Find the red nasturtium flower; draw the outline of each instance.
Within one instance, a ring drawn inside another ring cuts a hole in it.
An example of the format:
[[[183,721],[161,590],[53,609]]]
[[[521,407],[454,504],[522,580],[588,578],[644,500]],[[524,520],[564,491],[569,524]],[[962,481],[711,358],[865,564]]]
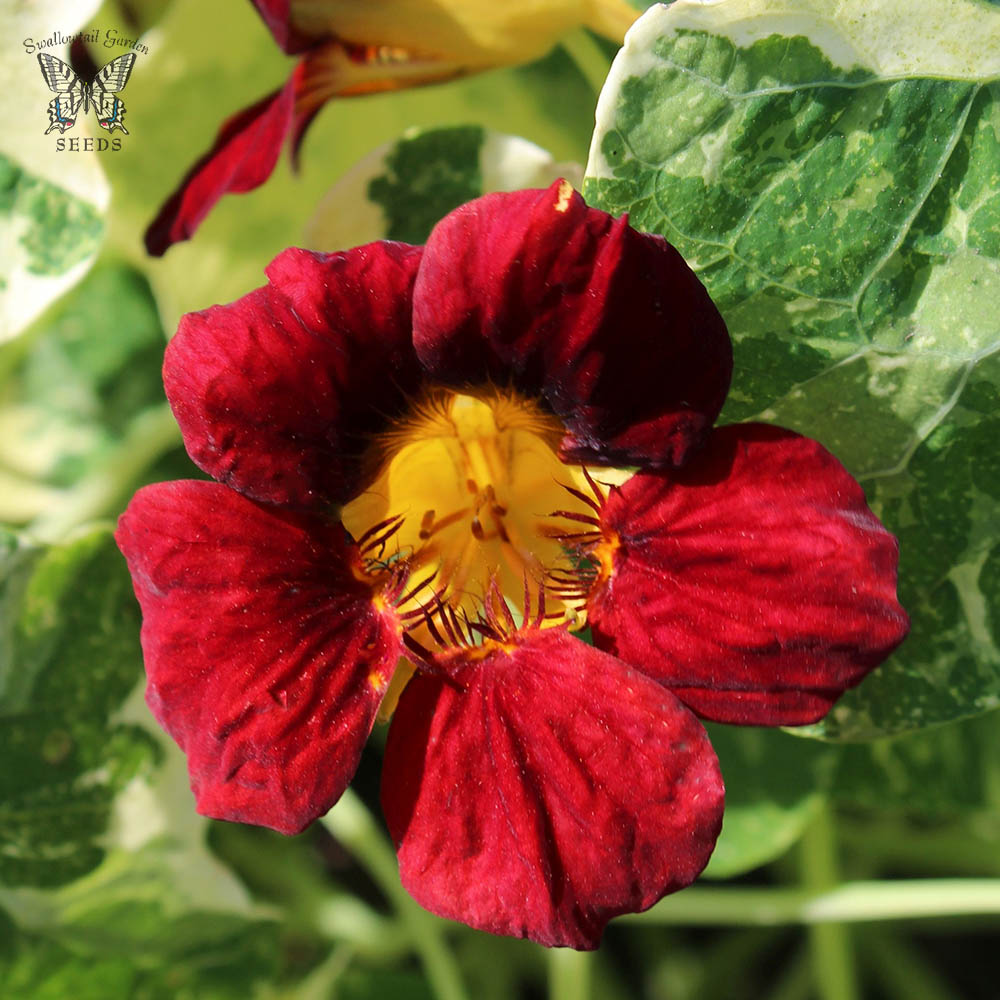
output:
[[[193,165],[148,228],[145,239],[149,254],[161,256],[173,243],[188,239],[223,195],[251,191],[264,183],[273,171],[287,139],[294,164],[306,130],[325,103],[335,97],[358,96],[441,82],[504,65],[523,63],[543,57],[566,33],[584,26],[618,43],[640,12],[626,0],[251,0],[283,52],[299,57],[284,86],[224,121],[210,150]]]
[[[149,705],[186,754],[200,812],[295,833],[328,810],[343,792],[378,714],[392,715],[383,776],[383,806],[406,887],[427,909],[489,931],[526,936],[548,945],[596,946],[606,922],[690,883],[706,864],[720,828],[724,792],[715,756],[697,717],[746,724],[798,724],[816,720],[902,639],[908,622],[895,597],[896,543],[866,506],[860,487],[821,445],[785,430],[754,424],[711,429],[729,384],[732,351],[724,323],[698,280],[667,241],[592,209],[564,182],[545,190],[487,195],[449,214],[422,248],[384,241],[341,253],[284,252],[268,267],[269,284],[234,303],[186,316],[166,353],[165,386],[193,460],[219,482],[158,483],[137,493],[117,532],[142,608]],[[593,647],[569,632],[585,623],[593,630]]]

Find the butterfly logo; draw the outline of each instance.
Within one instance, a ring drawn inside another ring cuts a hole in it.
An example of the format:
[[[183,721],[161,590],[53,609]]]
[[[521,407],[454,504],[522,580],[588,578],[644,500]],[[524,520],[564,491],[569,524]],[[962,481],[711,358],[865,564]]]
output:
[[[47,105],[50,125],[45,134],[57,129],[62,133],[73,127],[81,110],[85,114],[93,104],[99,125],[111,134],[117,128],[128,134],[123,122],[125,106],[116,95],[123,90],[131,74],[137,56],[133,51],[112,60],[101,69],[90,84],[83,82],[70,66],[47,53],[39,53],[38,58],[43,76],[50,90],[57,94]]]

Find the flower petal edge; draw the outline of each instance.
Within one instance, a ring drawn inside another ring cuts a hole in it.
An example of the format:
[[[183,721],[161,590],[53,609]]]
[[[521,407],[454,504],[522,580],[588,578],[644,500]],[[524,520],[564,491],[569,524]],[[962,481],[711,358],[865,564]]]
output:
[[[212,817],[266,826],[287,834],[298,832],[333,806],[353,775],[400,651],[399,633],[393,613],[375,607],[370,590],[351,574],[351,552],[340,524],[267,509],[216,483],[185,481],[152,485],[139,491],[120,520],[116,539],[128,562],[143,615],[142,642],[148,680],[147,701],[154,715],[185,753],[199,812]]]
[[[897,542],[868,508],[862,489],[837,460],[817,442],[780,428],[755,423],[718,428],[688,465],[671,473],[638,473],[610,494],[601,514],[602,531],[616,539],[611,574],[592,593],[586,610],[596,643],[669,687],[692,709],[712,721],[756,725],[798,725],[819,721],[840,695],[885,659],[907,634],[908,618],[896,599]]]
[[[403,693],[390,730],[383,773],[383,810],[398,851],[402,883],[418,902],[431,911],[493,933],[526,937],[543,944],[595,949],[607,922],[618,914],[646,909],[666,894],[690,884],[708,861],[721,826],[723,788],[717,761],[701,724],[667,690],[558,628],[520,635],[501,649],[476,656],[451,680],[417,675]]]

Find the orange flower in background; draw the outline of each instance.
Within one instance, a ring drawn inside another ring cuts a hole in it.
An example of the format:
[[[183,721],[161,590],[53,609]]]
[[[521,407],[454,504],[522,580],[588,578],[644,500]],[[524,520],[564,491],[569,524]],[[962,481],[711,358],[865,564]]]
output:
[[[638,12],[624,0],[502,0],[363,0],[251,0],[284,52],[301,57],[283,87],[224,121],[210,150],[193,165],[145,232],[147,252],[160,257],[173,243],[189,239],[223,194],[249,192],[264,183],[271,174],[287,139],[293,162],[307,128],[323,105],[333,97],[358,96],[441,82],[488,69],[528,62],[541,57],[569,32],[584,26],[619,43]]]

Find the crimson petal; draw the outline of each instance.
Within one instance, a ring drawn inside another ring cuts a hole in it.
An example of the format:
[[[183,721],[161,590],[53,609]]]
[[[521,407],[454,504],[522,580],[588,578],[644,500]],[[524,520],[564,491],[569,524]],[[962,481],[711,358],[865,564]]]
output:
[[[292,21],[290,0],[251,0],[254,6],[278,45],[286,54],[300,54],[319,40],[307,36],[298,31]]]
[[[607,921],[618,914],[646,909],[666,894],[692,883],[707,862],[720,829],[724,793],[715,755],[699,722],[667,690],[560,629],[520,634],[505,646],[456,656],[461,672],[453,682],[420,674],[403,693],[390,730],[383,774],[383,809],[398,850],[402,883],[418,902],[433,912],[494,933],[528,937],[543,944],[595,948]]]
[[[126,557],[143,614],[142,641],[148,679],[147,700],[154,715],[187,754],[190,777],[199,811],[212,817],[261,825],[294,834],[330,809],[352,777],[401,647],[394,616],[373,606],[371,591],[351,574],[351,554],[340,523],[284,514],[258,506],[217,483],[177,482],[146,487],[137,494],[120,521],[116,539]]]
[[[191,458],[208,474],[257,500],[306,507],[344,501],[359,490],[360,460],[371,434],[382,427],[386,418],[402,409],[420,377],[410,340],[411,291],[422,251],[404,244],[382,242],[331,255],[295,249],[283,252],[266,269],[271,283],[228,305],[185,316],[165,355],[164,384]]]
[[[414,297],[414,341],[419,357],[437,379],[457,387],[486,383],[513,385],[529,396],[542,396],[568,429],[562,457],[578,462],[662,467],[680,463],[718,415],[728,387],[733,363],[726,326],[701,284],[674,248],[659,236],[639,233],[622,220],[591,208],[563,181],[546,190],[490,194],[457,209],[438,224],[428,241]]]
[[[145,234],[146,249],[152,256],[162,256],[171,245],[190,238],[218,200],[225,194],[247,192],[263,184],[274,170],[285,139],[293,127],[297,91],[304,71],[303,63],[298,65],[283,87],[225,121],[211,149],[194,164],[162,207]]]
[[[840,463],[816,442],[780,428],[749,424],[720,428],[687,467],[671,474],[637,474],[609,496],[601,515],[602,528],[620,539],[609,579],[592,594],[587,611],[595,642],[663,683],[699,714],[715,721],[759,725],[795,725],[818,721],[846,689],[856,684],[904,639],[909,623],[896,598],[897,543],[866,506],[862,490]]]

